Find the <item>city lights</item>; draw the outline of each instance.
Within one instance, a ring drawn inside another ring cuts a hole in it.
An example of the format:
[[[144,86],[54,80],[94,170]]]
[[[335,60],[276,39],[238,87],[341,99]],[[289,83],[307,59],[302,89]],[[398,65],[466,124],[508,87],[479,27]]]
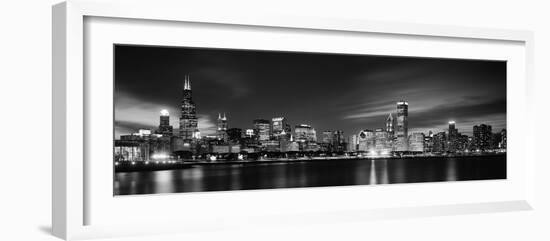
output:
[[[397,101],[395,110],[381,118],[380,128],[359,130],[356,134],[350,134],[346,137],[342,130],[323,130],[318,140],[317,132],[313,126],[306,123],[296,124],[293,129],[286,116],[277,116],[270,119],[256,119],[252,121],[252,128],[229,128],[227,114],[218,113],[216,131],[215,135],[201,137],[195,104],[192,99],[191,80],[186,74],[185,79],[178,135],[174,135],[173,128],[170,124],[170,112],[166,109],[161,109],[158,129],[153,132],[148,129],[140,129],[137,133],[121,136],[121,140],[115,140],[115,165],[120,166],[119,161],[130,161],[131,165],[136,165],[136,160],[148,165],[150,160],[157,164],[173,164],[180,159],[211,161],[245,161],[250,157],[260,160],[316,157],[321,158],[349,156],[371,158],[386,157],[401,157],[405,155],[448,155],[491,152],[506,152],[506,130],[493,134],[490,125],[483,124],[474,126],[472,137],[461,134],[455,126],[455,120],[448,120],[449,130],[425,134],[421,132],[409,133],[409,103],[404,100]],[[181,153],[187,153],[182,158]]]

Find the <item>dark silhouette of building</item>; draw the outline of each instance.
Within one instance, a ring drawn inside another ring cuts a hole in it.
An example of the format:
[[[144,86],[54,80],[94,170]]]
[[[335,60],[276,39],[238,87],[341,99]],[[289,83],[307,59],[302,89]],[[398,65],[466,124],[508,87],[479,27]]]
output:
[[[160,113],[160,123],[158,128],[155,132],[156,134],[160,134],[166,136],[172,136],[173,134],[173,128],[170,124],[170,116],[168,111],[166,110],[162,110]]]
[[[432,136],[433,147],[432,150],[437,153],[442,153],[447,151],[447,137],[445,132],[440,132]]]
[[[452,152],[457,152],[455,151],[459,150],[459,135],[458,131],[455,126],[455,121],[450,121],[449,124],[448,129],[447,142],[448,146],[447,147],[447,151]]]
[[[198,127],[198,120],[196,114],[196,107],[192,99],[191,81],[188,74],[185,77],[183,93],[183,98],[181,106],[181,110],[179,136],[186,140],[195,140],[200,138],[200,133]]]
[[[240,128],[228,128],[227,131],[228,142],[234,144],[240,144],[242,139],[242,129]]]
[[[492,131],[492,127],[490,125],[482,124],[481,125],[477,125],[473,127],[473,137],[474,145],[477,150],[483,151],[487,150],[491,148]]]
[[[408,149],[408,104],[407,102],[402,100],[402,101],[397,102],[397,118],[396,139],[396,143],[395,150],[398,151],[407,151]]]

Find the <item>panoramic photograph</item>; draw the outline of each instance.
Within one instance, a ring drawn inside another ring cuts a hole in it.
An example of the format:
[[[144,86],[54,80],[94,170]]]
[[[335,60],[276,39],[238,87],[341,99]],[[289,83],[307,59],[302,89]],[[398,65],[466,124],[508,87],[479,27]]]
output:
[[[113,195],[127,195],[313,187],[347,186],[506,179],[506,61],[301,52],[132,45],[115,44],[114,49],[114,64]]]

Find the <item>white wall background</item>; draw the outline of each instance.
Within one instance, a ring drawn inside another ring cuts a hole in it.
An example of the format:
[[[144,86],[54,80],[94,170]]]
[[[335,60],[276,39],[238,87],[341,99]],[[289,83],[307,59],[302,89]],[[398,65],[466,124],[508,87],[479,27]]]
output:
[[[173,236],[158,236],[126,238],[117,240],[340,240],[550,240],[550,179],[546,172],[550,166],[542,155],[549,142],[544,136],[549,135],[550,128],[543,126],[550,117],[546,95],[550,88],[550,6],[544,1],[527,0],[519,1],[476,0],[444,1],[431,0],[367,1],[336,0],[330,1],[302,1],[296,0],[234,1],[198,1],[189,4],[210,8],[213,12],[231,11],[244,14],[258,10],[292,15],[336,17],[482,27],[522,29],[535,31],[535,41],[536,115],[538,128],[537,145],[540,159],[537,168],[537,197],[535,211],[396,220],[356,223],[340,223],[317,225],[304,224],[300,226],[247,231],[246,233],[227,230],[215,232]],[[17,1],[3,1],[0,7],[0,107],[1,153],[0,162],[0,240],[57,240],[50,235],[51,175],[51,5],[59,2],[50,0],[21,0]]]

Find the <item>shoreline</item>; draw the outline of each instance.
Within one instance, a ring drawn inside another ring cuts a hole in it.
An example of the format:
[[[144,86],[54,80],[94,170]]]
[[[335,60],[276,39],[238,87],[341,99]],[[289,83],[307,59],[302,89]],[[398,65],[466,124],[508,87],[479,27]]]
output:
[[[481,157],[506,156],[506,152],[502,153],[491,153],[472,155],[435,156],[407,156],[401,157],[397,156],[375,157],[345,157],[341,156],[335,157],[296,158],[279,158],[259,160],[234,160],[226,161],[228,160],[218,161],[173,161],[125,162],[121,162],[115,165],[114,170],[115,173],[130,172],[137,172],[184,169],[199,166],[224,165],[247,165],[270,164],[290,163],[313,162],[342,161],[371,160],[388,159],[392,160],[397,159],[417,159],[446,158],[458,158]]]

